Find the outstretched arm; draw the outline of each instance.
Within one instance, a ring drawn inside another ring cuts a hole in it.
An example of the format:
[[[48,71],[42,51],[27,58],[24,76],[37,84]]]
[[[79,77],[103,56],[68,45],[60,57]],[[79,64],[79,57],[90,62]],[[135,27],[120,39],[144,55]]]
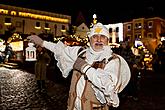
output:
[[[36,44],[36,45],[43,46],[43,41],[39,36],[35,35],[30,35],[32,36],[28,36],[27,39]]]

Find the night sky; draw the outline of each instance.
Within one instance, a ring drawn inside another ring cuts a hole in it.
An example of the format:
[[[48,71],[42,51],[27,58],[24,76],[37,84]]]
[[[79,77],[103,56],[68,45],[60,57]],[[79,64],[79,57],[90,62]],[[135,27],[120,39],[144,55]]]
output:
[[[131,20],[135,18],[146,17],[153,17],[157,16],[160,17],[165,18],[165,6],[163,2],[163,0],[44,0],[0,0],[1,5],[2,4],[11,5],[28,8],[46,11],[51,12],[60,13],[70,15],[72,16],[72,23],[74,24],[76,20],[79,13],[82,13],[87,24],[90,24],[92,21],[93,14],[97,14],[97,20],[105,24],[113,23],[126,22]]]

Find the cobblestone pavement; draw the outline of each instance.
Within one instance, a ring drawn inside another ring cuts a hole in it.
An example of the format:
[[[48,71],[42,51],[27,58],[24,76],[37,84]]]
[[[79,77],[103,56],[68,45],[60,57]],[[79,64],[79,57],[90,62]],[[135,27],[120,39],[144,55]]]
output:
[[[68,81],[64,80],[58,81],[53,81],[54,76],[49,75],[49,79],[52,79],[46,81],[46,87],[47,87],[45,91],[39,91],[37,88],[34,74],[26,71],[24,71],[17,69],[9,69],[2,67],[0,67],[0,110],[66,110],[66,104],[68,95],[69,85]],[[140,85],[139,96],[139,100],[135,101],[129,98],[121,99],[120,107],[116,109],[119,110],[165,110],[165,86],[164,88],[165,80],[165,74],[157,74],[152,72],[148,72],[143,75],[142,76]]]
[[[2,67],[0,67],[0,110],[66,110],[66,106],[67,94],[68,92],[67,87],[63,87],[66,86],[61,84],[56,84],[53,82],[48,80],[47,82],[46,80],[46,87],[47,87],[46,91],[39,91],[37,88],[37,86],[34,78],[35,78],[34,74],[31,74],[25,71],[23,71],[16,69],[9,69]]]

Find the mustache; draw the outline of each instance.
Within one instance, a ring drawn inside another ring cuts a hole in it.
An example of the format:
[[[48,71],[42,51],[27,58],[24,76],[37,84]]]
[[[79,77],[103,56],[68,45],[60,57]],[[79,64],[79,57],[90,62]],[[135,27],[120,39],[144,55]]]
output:
[[[95,45],[104,45],[104,43],[100,42],[95,42]]]

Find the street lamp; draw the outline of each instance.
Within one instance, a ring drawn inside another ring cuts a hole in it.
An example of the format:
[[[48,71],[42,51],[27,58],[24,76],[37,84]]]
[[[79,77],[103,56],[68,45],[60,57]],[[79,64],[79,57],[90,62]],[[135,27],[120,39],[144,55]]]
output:
[[[97,22],[96,18],[97,18],[96,14],[94,14],[93,17],[93,24],[94,26]]]
[[[97,18],[96,14],[93,14],[93,21],[90,26],[91,28],[97,23],[97,19],[95,18]]]

